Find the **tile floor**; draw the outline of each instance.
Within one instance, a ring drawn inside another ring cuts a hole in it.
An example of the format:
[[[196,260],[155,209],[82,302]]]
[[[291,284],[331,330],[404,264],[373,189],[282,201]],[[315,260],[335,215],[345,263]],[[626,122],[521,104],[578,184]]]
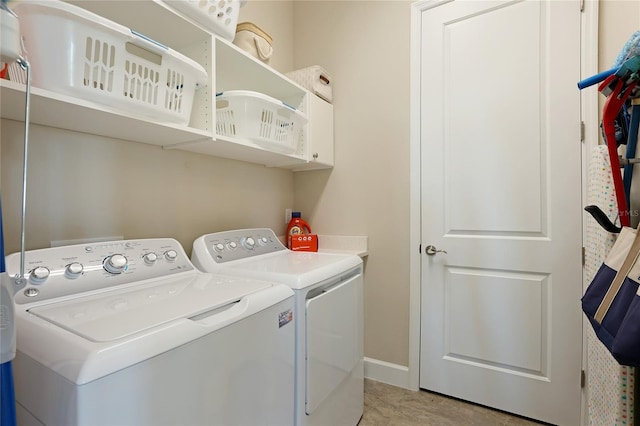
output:
[[[416,392],[370,380],[365,378],[365,389],[364,414],[358,426],[499,426],[538,426],[542,424],[531,420],[481,406],[464,402],[438,394],[425,391]]]

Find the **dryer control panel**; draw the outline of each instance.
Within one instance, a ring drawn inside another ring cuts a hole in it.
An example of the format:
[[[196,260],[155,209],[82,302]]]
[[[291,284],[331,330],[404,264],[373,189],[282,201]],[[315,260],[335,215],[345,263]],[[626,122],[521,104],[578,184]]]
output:
[[[192,255],[203,251],[194,249],[197,245],[205,245],[206,251],[216,263],[220,263],[262,255],[280,251],[287,249],[280,241],[272,230],[268,228],[254,228],[252,229],[247,229],[217,232],[205,235],[197,239],[194,243],[194,248]]]
[[[178,241],[168,238],[154,239],[126,240],[64,246],[30,251],[26,251],[24,264],[25,276],[18,282],[15,278],[20,274],[20,253],[10,254],[6,259],[7,271],[14,285],[16,304],[23,304],[109,288],[134,284],[144,280],[156,279],[190,271],[196,273],[195,269]]]

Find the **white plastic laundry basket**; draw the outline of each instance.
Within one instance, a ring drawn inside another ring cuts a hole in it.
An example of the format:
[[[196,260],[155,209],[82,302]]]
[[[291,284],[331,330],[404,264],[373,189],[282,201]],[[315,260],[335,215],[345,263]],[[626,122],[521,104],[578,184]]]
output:
[[[162,0],[203,26],[226,39],[230,41],[234,38],[239,14],[239,10],[241,6],[240,0]]]
[[[307,117],[298,110],[282,102],[263,94],[250,91],[228,91],[217,94],[216,109],[216,133],[220,135],[250,140],[268,149],[285,154],[291,154],[296,151],[301,133],[302,127],[307,121]]]
[[[55,0],[24,0],[16,5],[14,9],[19,17],[26,51],[32,66],[32,82],[34,86],[107,105],[129,113],[181,124],[189,124],[195,91],[199,85],[206,85],[207,74],[203,67],[192,60],[140,34],[74,5]]]

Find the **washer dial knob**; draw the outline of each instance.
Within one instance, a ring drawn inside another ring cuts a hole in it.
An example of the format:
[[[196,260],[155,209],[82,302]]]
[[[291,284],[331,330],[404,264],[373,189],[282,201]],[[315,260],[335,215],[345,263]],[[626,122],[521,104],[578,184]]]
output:
[[[227,245],[229,249],[233,250],[237,248],[237,243],[234,241],[232,241],[227,244]]]
[[[157,257],[156,253],[152,252],[150,252],[143,255],[143,261],[148,265],[153,265],[157,261]]]
[[[164,254],[165,259],[170,262],[175,261],[178,255],[178,254],[175,250],[171,249],[169,250],[167,250]]]
[[[108,272],[114,274],[119,274],[127,270],[128,260],[124,255],[120,254],[114,254],[109,256],[104,260],[103,265],[104,269]]]
[[[262,246],[266,246],[264,245],[268,244],[268,238],[263,236],[258,239],[258,244]]]
[[[252,237],[247,237],[242,240],[242,244],[245,248],[249,250],[253,250],[255,246],[256,242],[255,241]]]
[[[225,247],[223,243],[217,243],[215,244],[214,245],[214,249],[219,252],[223,251]]]
[[[33,269],[30,274],[29,279],[33,284],[40,284],[44,282],[49,276],[50,275],[50,271],[47,267],[41,266],[40,266]]]
[[[72,262],[74,263],[71,263],[65,267],[65,275],[67,278],[74,279],[79,277],[83,272],[83,266],[81,263],[77,262]]]

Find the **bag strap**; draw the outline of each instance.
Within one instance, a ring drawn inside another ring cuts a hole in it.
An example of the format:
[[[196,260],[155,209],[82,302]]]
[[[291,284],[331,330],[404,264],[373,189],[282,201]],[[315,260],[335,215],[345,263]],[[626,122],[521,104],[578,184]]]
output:
[[[625,279],[640,256],[640,230],[637,228],[634,240],[624,261],[621,267],[617,272],[615,277],[598,308],[594,316],[595,321],[600,324],[603,320],[621,287]]]
[[[254,43],[258,54],[259,58],[263,61],[269,60],[272,55],[273,51],[273,47],[264,39],[259,37],[253,36]]]

